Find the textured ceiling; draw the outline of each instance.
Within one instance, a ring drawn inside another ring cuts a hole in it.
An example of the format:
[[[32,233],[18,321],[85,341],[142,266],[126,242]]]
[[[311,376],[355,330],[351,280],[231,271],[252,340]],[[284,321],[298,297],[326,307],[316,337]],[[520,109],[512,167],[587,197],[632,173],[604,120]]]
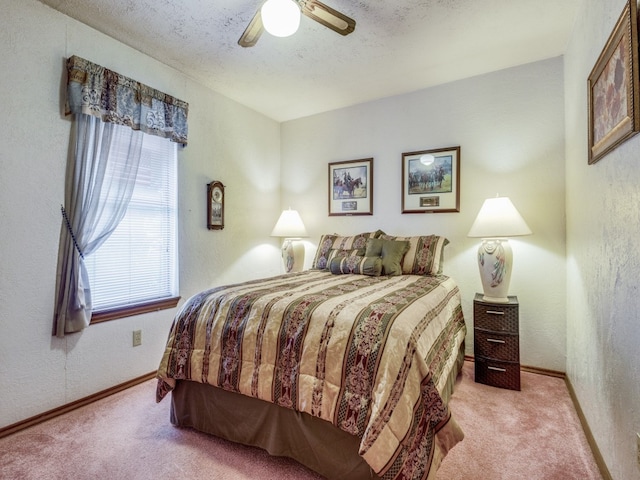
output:
[[[582,0],[360,0],[322,0],[328,5],[355,19],[357,23],[354,33],[344,37],[303,16],[297,34],[287,38],[276,38],[264,33],[255,47],[243,48],[236,43],[263,0],[39,0],[44,3],[162,62],[188,74],[210,88],[276,120],[283,121],[423,88],[504,68],[557,56],[563,53]]]

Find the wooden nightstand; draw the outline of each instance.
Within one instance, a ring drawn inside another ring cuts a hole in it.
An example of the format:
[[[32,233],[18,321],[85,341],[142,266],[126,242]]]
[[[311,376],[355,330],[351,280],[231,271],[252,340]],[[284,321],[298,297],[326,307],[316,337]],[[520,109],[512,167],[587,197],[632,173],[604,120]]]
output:
[[[509,303],[495,303],[484,301],[481,294],[476,294],[474,301],[474,346],[475,368],[475,381],[492,386],[520,391],[519,325],[519,304],[516,296],[509,296]]]

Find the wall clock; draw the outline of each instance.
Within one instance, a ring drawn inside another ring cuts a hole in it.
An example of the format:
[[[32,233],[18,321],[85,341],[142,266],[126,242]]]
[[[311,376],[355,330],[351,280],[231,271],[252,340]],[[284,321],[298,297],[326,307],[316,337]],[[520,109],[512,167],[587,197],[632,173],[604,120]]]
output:
[[[207,228],[211,230],[220,230],[224,228],[224,185],[219,181],[213,181],[207,185],[207,198],[208,202],[207,215]]]

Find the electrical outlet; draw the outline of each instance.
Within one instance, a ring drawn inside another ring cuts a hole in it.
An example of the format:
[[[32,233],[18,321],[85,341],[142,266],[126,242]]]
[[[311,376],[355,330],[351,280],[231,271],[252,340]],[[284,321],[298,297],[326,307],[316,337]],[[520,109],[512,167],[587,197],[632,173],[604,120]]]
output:
[[[133,347],[140,346],[142,342],[142,331],[140,330],[136,330],[134,331],[133,332]]]

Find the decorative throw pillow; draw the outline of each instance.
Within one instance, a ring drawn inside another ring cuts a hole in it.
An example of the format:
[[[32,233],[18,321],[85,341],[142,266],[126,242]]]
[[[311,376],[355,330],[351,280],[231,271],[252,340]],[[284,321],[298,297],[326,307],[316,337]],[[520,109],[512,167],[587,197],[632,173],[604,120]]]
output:
[[[380,238],[388,240],[393,240],[408,241],[410,245],[409,249],[404,258],[402,264],[402,274],[425,275],[430,276],[439,275],[443,273],[444,259],[443,252],[445,246],[450,242],[444,237],[436,235],[402,237],[390,236],[383,234]]]
[[[365,252],[365,248],[357,248],[353,249],[346,250],[333,249],[329,250],[328,255],[328,263],[329,265],[334,258],[341,258],[355,256],[364,256]]]
[[[322,269],[326,269],[328,266],[328,256],[332,246],[335,239],[338,235],[336,234],[325,234],[321,236],[312,265],[312,268]]]
[[[352,256],[344,256],[340,257],[334,257],[330,262],[329,270],[333,274],[357,274],[373,276],[380,276],[382,272],[382,258],[380,257]]]
[[[403,273],[402,268],[402,261],[405,254],[408,250],[410,246],[408,241],[398,241],[375,238],[367,240],[367,245],[365,255],[369,257],[381,257],[382,261],[382,275],[400,275]]]
[[[373,232],[367,232],[352,236],[341,236],[337,234],[326,234],[321,236],[312,265],[312,268],[320,269],[324,270],[329,268],[330,258],[333,249],[338,251],[347,250],[363,250],[357,254],[362,255],[366,246],[367,239],[372,238],[378,238],[385,233],[380,230]],[[343,255],[345,255],[336,253],[332,256]]]

